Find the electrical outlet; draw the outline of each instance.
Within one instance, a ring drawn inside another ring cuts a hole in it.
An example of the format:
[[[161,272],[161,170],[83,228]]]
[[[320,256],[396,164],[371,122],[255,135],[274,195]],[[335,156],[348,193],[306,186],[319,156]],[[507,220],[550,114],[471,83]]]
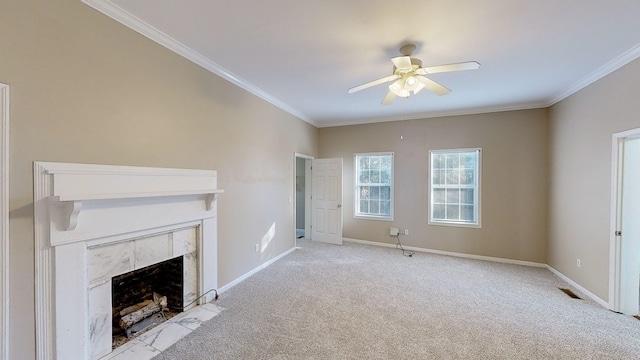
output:
[[[576,263],[577,267],[581,267],[581,261],[578,257]]]
[[[405,229],[404,231],[404,235],[408,236],[409,234],[409,229]]]
[[[390,236],[398,236],[399,234],[399,229],[394,227],[390,227]]]
[[[258,242],[255,246],[255,252],[259,252],[260,250],[260,245]]]

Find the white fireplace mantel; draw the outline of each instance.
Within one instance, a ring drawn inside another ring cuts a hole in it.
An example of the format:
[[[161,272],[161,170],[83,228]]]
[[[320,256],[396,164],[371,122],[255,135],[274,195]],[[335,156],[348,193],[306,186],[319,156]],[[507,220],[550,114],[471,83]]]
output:
[[[88,258],[89,249],[187,228],[196,228],[198,255],[198,290],[200,294],[217,287],[217,196],[224,191],[217,188],[217,173],[213,170],[175,169],[44,162],[35,162],[34,167],[34,202],[36,265],[36,287],[37,359],[87,359],[92,358],[90,321],[89,266],[93,266]],[[210,297],[204,297],[199,303],[211,301]]]
[[[84,204],[92,201],[126,199],[134,199],[196,195],[204,195],[206,209],[211,210],[217,195],[224,192],[216,188],[215,171],[205,170],[197,170],[136,167],[58,163],[49,163],[44,173],[53,177],[51,200],[66,208],[63,230],[72,232],[77,226],[78,218]]]

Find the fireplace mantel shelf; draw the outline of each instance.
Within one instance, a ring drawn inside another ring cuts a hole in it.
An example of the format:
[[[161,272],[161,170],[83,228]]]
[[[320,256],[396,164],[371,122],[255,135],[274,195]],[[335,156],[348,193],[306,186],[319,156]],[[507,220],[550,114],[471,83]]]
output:
[[[186,169],[154,168],[84,164],[52,163],[41,163],[46,167],[45,174],[52,179],[51,204],[61,208],[64,222],[61,226],[63,231],[71,231],[76,229],[78,222],[78,217],[85,203],[110,200],[147,199],[159,199],[168,197],[189,196],[204,196],[206,211],[212,210],[218,194],[223,194],[223,190],[217,189],[217,172],[212,170]]]
[[[66,222],[65,231],[73,231],[77,227],[79,215],[82,209],[83,203],[93,201],[106,200],[129,199],[154,198],[165,197],[200,195],[206,195],[204,201],[207,212],[213,209],[213,205],[216,200],[218,195],[225,192],[221,189],[207,189],[205,190],[171,191],[150,192],[142,193],[119,193],[97,194],[68,194],[55,196],[51,196],[51,198],[66,207]]]
[[[139,193],[103,194],[70,194],[55,196],[52,197],[59,201],[93,201],[98,200],[121,199],[156,197],[181,196],[188,195],[208,195],[215,196],[224,192],[224,190],[218,189],[207,189],[203,190],[173,191]]]

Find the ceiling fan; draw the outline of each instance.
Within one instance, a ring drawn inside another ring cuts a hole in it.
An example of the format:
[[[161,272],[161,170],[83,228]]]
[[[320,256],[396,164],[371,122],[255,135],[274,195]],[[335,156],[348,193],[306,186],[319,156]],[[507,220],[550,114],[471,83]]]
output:
[[[423,68],[421,60],[411,57],[412,52],[417,48],[414,44],[405,44],[400,49],[401,56],[390,58],[394,65],[392,75],[375,80],[349,89],[347,93],[353,93],[370,87],[388,82],[395,81],[389,86],[389,90],[381,103],[387,105],[392,103],[398,96],[408,98],[412,91],[415,95],[420,91],[425,88],[433,92],[438,95],[445,95],[451,92],[451,90],[440,84],[426,77],[425,75],[446,72],[478,69],[480,64],[474,61],[442,65]]]

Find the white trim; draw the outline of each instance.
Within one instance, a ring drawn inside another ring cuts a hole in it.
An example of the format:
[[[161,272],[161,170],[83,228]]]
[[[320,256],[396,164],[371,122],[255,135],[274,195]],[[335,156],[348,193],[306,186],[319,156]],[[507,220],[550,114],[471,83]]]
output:
[[[305,230],[305,237],[311,238],[311,201],[306,201],[306,199],[310,198],[311,190],[311,173],[307,174],[307,161],[315,159],[312,156],[296,152],[294,152],[293,175],[293,222],[294,226],[293,227],[294,245],[297,245],[297,173],[297,159],[300,158],[305,160]]]
[[[49,196],[52,179],[48,176],[36,176],[35,174],[45,173],[46,168],[41,164],[34,161],[34,226],[35,270],[35,313],[36,335],[36,359],[44,359],[53,358],[55,351],[52,334],[54,326],[52,319],[54,312],[52,297],[54,279],[52,271],[53,250],[49,245],[49,216],[47,198]]]
[[[475,148],[464,148],[442,149],[429,150],[428,163],[428,172],[427,177],[429,198],[427,212],[428,210],[427,225],[442,226],[463,227],[472,228],[482,228],[481,214],[482,194],[482,147],[477,147]],[[434,153],[448,154],[453,153],[464,153],[467,152],[472,152],[476,153],[476,162],[475,173],[476,183],[474,187],[476,197],[475,198],[475,209],[476,221],[472,223],[459,222],[448,220],[433,220],[432,217],[433,198],[432,193],[433,182],[432,171],[432,159]]]
[[[317,127],[318,125],[302,113],[285,103],[252,84],[248,81],[236,75],[199,53],[176,40],[108,0],[82,0],[82,2],[88,5],[129,28],[143,35],[174,52],[230,82],[296,117]]]
[[[367,124],[396,121],[419,120],[444,117],[459,116],[482,114],[502,112],[538,109],[549,107],[549,102],[542,102],[534,102],[521,104],[502,106],[477,107],[462,109],[455,109],[430,112],[426,113],[393,115],[381,117],[371,117],[348,119],[350,120],[324,122],[320,119],[317,128],[344,126]]]
[[[601,79],[640,57],[640,43],[624,53],[610,61],[598,69],[572,85],[564,90],[549,98],[547,106],[551,106],[561,101],[597,81]]]
[[[631,62],[640,57],[640,43],[626,52],[610,61],[598,69],[572,85],[556,94],[542,101],[535,101],[518,104],[481,107],[474,107],[463,109],[456,109],[437,111],[426,113],[402,116],[402,120],[412,120],[480,114],[547,108],[561,101],[586,87],[591,84],[603,78]],[[346,120],[335,122],[325,122],[318,120],[320,128],[325,127],[345,126],[363,124],[394,121],[400,120],[396,114],[391,116],[372,118],[359,118]]]
[[[5,84],[0,84],[0,243],[0,269],[1,273],[0,280],[0,360],[4,360],[9,359],[9,272],[9,122],[10,112],[9,107],[10,103],[9,86]]]
[[[353,162],[354,172],[353,195],[353,219],[368,220],[394,221],[394,208],[395,196],[394,192],[395,174],[395,155],[393,151],[382,151],[380,152],[364,152],[354,153],[354,158]],[[358,214],[359,203],[360,199],[359,197],[358,182],[359,175],[358,168],[358,156],[384,156],[386,155],[391,155],[392,164],[391,165],[390,194],[390,216],[378,215]]]
[[[610,245],[609,262],[609,308],[615,311],[619,311],[620,307],[619,284],[620,275],[618,271],[619,257],[619,246],[615,232],[618,228],[619,184],[620,179],[618,178],[619,164],[620,139],[625,138],[614,133],[612,136],[611,192],[610,205],[610,228],[609,241]]]
[[[272,264],[288,255],[297,249],[297,246],[290,249],[270,260],[242,275],[234,280],[219,288],[218,291],[219,294],[223,293],[228,290],[262,270],[266,268]]]
[[[304,114],[236,75],[150,25],[108,0],[81,0],[86,4],[139,33],[238,86],[281,109],[316,127],[329,127],[393,121],[399,120],[397,116],[392,116],[376,118],[359,118],[336,122],[330,121],[325,123],[322,119],[311,119]],[[467,115],[550,107],[615,71],[627,64],[640,57],[640,44],[613,59],[595,71],[581,79],[567,88],[542,101],[534,101],[520,104],[501,106],[477,107],[438,111],[405,117],[404,120],[423,119],[439,117]]]
[[[543,268],[547,266],[546,264],[534,262],[510,259],[477,255],[454,252],[445,251],[422,248],[416,247],[406,246],[402,245],[404,249],[419,252],[448,256],[471,259],[518,265]],[[343,238],[343,241],[366,245],[385,247],[392,248],[396,248],[396,244],[375,242],[371,241],[348,238]]]
[[[609,309],[609,304],[605,301],[589,291],[571,279],[549,265],[545,265],[546,268],[554,274],[586,296],[603,307]]]
[[[294,155],[295,158],[302,158],[312,160],[315,158],[312,156],[301,153],[295,152]]]
[[[610,240],[609,271],[609,300],[608,307],[614,311],[621,311],[621,295],[620,291],[621,271],[621,245],[615,233],[619,228],[619,215],[621,202],[619,170],[620,163],[623,159],[620,157],[621,143],[624,139],[640,135],[640,128],[636,128],[612,134],[611,196],[610,203],[610,232],[609,236]]]
[[[608,309],[609,308],[609,304],[574,281],[547,264],[527,261],[508,259],[461,253],[436,250],[421,248],[417,247],[403,246],[405,250],[448,256],[479,260],[510,264],[534,267],[547,269],[567,283],[600,305]],[[343,241],[359,244],[392,248],[396,248],[396,244],[369,241],[347,238],[343,238]]]

